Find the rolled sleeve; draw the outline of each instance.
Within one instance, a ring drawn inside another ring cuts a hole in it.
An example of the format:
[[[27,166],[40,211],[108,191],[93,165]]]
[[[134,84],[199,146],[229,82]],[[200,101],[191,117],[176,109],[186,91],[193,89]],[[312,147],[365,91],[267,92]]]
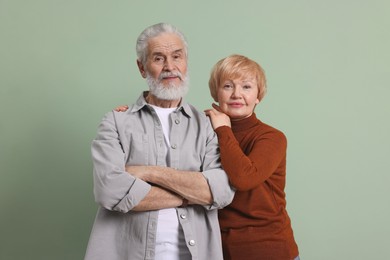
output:
[[[127,212],[137,205],[146,195],[150,191],[151,187],[149,184],[132,176],[125,171],[125,162],[126,154],[122,146],[123,141],[120,137],[113,113],[108,113],[99,125],[97,137],[92,143],[91,151],[92,153],[94,181],[94,193],[96,202],[106,209],[123,212]]]
[[[235,192],[234,188],[229,184],[229,180],[227,175],[221,167],[219,148],[217,136],[212,128],[211,124],[208,118],[206,125],[207,133],[208,139],[207,137],[206,154],[204,164],[203,176],[207,179],[213,198],[213,204],[207,207],[209,209],[223,208],[232,202]]]
[[[207,207],[209,210],[222,208],[228,205],[232,202],[234,195],[234,189],[229,184],[228,178],[226,174],[223,170],[217,169],[212,170],[203,171],[203,176],[207,179],[213,198],[213,204]]]
[[[124,213],[127,212],[138,204],[147,194],[150,190],[151,189],[151,185],[139,179],[135,179],[135,180],[131,188],[131,192],[127,193],[125,197],[120,200],[120,201],[114,208],[115,211],[119,211]]]

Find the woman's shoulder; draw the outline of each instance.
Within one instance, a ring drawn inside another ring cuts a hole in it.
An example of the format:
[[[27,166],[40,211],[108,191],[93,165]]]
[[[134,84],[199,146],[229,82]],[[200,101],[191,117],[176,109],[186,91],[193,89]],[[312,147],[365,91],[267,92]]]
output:
[[[258,125],[257,123],[258,132],[261,133],[263,134],[261,135],[271,135],[275,138],[278,138],[286,140],[287,139],[286,136],[283,131],[278,128],[275,127],[258,119]]]

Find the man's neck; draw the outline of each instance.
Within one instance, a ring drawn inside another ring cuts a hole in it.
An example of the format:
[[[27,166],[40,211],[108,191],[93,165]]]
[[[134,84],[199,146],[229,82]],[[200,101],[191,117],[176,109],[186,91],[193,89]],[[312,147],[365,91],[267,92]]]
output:
[[[178,107],[181,101],[181,99],[177,100],[163,100],[156,97],[149,92],[145,98],[146,102],[149,104],[160,107],[165,108],[173,108]]]

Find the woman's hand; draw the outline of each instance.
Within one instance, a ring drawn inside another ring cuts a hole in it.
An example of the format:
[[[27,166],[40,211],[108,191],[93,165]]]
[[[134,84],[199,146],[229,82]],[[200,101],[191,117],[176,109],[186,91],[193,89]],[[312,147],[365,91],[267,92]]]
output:
[[[113,110],[117,111],[115,112],[124,112],[128,110],[126,109],[130,108],[126,105],[123,105],[119,106]]]
[[[222,112],[221,111],[220,107],[214,103],[213,102],[212,107],[214,108],[208,109],[204,111],[207,116],[209,116],[214,130],[221,126],[226,126],[231,127],[231,122],[229,116]]]

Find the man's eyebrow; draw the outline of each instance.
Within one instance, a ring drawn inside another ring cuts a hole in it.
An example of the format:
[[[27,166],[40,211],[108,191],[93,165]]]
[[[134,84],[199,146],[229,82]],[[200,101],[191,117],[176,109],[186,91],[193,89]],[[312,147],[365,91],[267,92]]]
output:
[[[163,56],[165,55],[161,52],[157,52],[159,51],[155,52],[152,52],[152,55],[155,56]]]
[[[160,51],[159,51],[152,52],[152,55],[159,55],[163,56],[166,55],[162,52]],[[181,53],[185,51],[182,49],[178,49],[176,50],[175,50],[171,53]]]

